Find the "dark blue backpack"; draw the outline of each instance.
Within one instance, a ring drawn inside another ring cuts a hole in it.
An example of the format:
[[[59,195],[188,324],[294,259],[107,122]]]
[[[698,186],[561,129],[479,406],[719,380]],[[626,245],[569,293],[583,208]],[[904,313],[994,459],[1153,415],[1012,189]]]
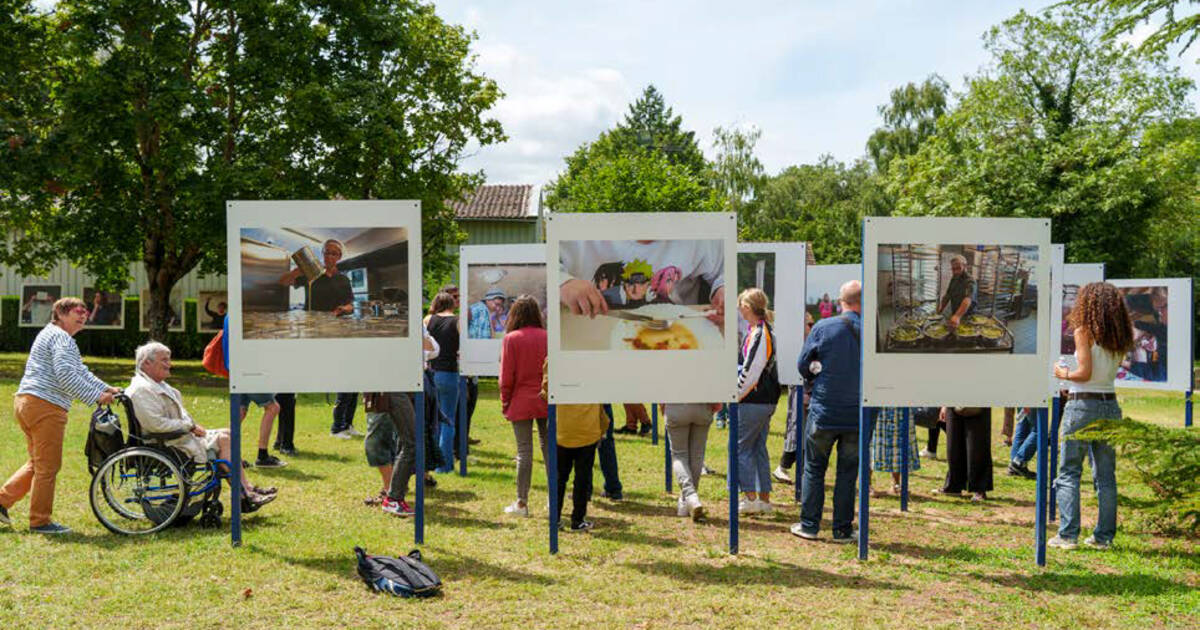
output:
[[[357,571],[369,588],[403,597],[430,597],[440,593],[442,585],[440,578],[422,561],[419,550],[412,550],[408,555],[398,558],[368,555],[361,547],[354,547],[357,558]]]

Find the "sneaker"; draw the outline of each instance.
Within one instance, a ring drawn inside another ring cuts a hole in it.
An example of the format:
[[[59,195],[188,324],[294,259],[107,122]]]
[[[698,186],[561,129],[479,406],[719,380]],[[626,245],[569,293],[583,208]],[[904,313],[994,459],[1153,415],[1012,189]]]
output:
[[[627,425],[613,431],[614,434],[637,434],[638,430],[636,426],[631,427]]]
[[[1075,550],[1078,546],[1075,541],[1067,540],[1057,535],[1046,542],[1048,547],[1058,548],[1065,550]]]
[[[641,425],[638,431],[638,435],[644,436],[650,434],[652,429],[652,425],[650,423],[646,423]]]
[[[697,500],[696,504],[690,507],[690,517],[694,523],[703,523],[707,521],[707,516],[705,508]]]
[[[586,520],[584,520],[577,523],[572,523],[569,528],[570,531],[575,532],[584,532],[589,531],[593,529],[593,522]]]
[[[686,517],[690,515],[690,510],[687,504],[686,505],[681,496],[677,501],[677,516],[682,517]]]
[[[506,514],[522,517],[529,517],[528,505],[524,506],[520,505],[519,501],[515,501],[504,508],[503,512]]]
[[[481,439],[472,438],[468,438],[468,445],[477,445],[481,443]]]
[[[0,524],[8,525],[11,526],[11,519],[8,514],[7,509],[0,505]]]
[[[400,517],[405,517],[412,516],[414,512],[407,502],[402,499],[398,501],[394,500],[386,496],[381,506],[382,511],[389,514]]]
[[[265,457],[260,457],[256,459],[255,466],[261,468],[278,468],[286,466],[287,462],[283,461],[272,455],[268,455]]]
[[[1036,479],[1037,476],[1035,472],[1029,470],[1026,463],[1015,460],[1011,460],[1007,468],[1007,475],[1021,477],[1028,479]]]
[[[778,466],[772,473],[772,478],[776,481],[783,483],[792,483],[792,480],[782,466]]]
[[[738,505],[738,513],[748,515],[753,514],[757,514],[761,512],[761,502],[757,500],[750,500],[742,499]]]
[[[927,449],[922,449],[919,453],[919,457],[931,460],[936,460],[937,458],[936,453],[932,452]]]
[[[619,502],[623,501],[623,493],[610,493],[607,491],[602,491],[600,496],[614,502]]]
[[[769,501],[758,500],[759,513],[766,514],[773,512],[773,507]]]
[[[337,432],[331,432],[331,436],[335,438],[346,440],[352,439],[355,435],[350,431],[353,429],[347,429]]]
[[[858,530],[853,530],[849,532],[835,533],[831,539],[833,543],[842,544],[854,543],[857,542],[859,533]]]
[[[715,420],[715,425],[717,429],[725,429],[727,426],[727,421],[722,419]]]
[[[52,522],[39,526],[30,528],[30,532],[51,535],[69,534],[73,531],[68,527],[57,523]]]
[[[344,432],[348,433],[352,437],[363,437],[364,435],[351,425]]]
[[[1096,539],[1094,535],[1085,539],[1083,543],[1087,547],[1098,550],[1109,550],[1111,546],[1111,542],[1101,542]]]
[[[790,528],[791,533],[796,536],[806,540],[818,540],[818,533],[805,530],[800,523],[795,523]]]
[[[276,447],[275,450],[282,455],[293,456],[297,455],[297,450],[293,447]]]

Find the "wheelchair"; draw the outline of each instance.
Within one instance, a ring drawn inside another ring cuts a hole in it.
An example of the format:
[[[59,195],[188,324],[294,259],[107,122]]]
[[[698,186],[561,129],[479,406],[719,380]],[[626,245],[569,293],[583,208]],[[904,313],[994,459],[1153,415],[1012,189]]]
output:
[[[124,410],[127,420],[128,438],[121,436],[119,423],[108,437],[109,449],[93,449],[93,444],[103,442],[96,437],[97,424],[94,416],[88,440],[89,467],[92,473],[89,496],[92,511],[101,524],[114,533],[124,535],[141,535],[154,533],[173,526],[180,526],[195,520],[203,527],[214,528],[219,526],[223,508],[220,498],[222,480],[230,475],[221,471],[221,464],[230,470],[231,462],[218,459],[199,464],[181,450],[166,445],[167,441],[183,436],[187,432],[147,433],[142,430],[130,399],[121,393],[114,397]]]

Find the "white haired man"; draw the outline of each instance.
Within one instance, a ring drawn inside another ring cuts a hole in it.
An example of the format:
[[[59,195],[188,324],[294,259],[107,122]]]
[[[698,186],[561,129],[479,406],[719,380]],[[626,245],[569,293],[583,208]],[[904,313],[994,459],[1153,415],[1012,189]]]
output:
[[[188,433],[165,443],[184,452],[198,464],[205,464],[211,459],[231,460],[230,432],[226,429],[206,429],[196,423],[184,408],[180,392],[165,382],[171,374],[171,353],[168,347],[158,342],[150,342],[137,348],[135,355],[135,375],[124,392],[132,400],[134,412],[143,430],[149,433],[169,433],[184,431]],[[252,511],[273,500],[276,495],[276,488],[261,488],[250,483],[243,468],[241,475],[241,482],[244,498],[243,507]]]

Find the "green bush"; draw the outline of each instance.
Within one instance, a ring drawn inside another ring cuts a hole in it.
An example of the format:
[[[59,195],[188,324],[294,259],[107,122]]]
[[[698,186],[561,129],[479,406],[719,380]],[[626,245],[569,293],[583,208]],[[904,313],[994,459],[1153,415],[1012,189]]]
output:
[[[1113,446],[1124,460],[1133,467],[1140,479],[1152,491],[1152,499],[1143,501],[1129,500],[1139,518],[1148,528],[1159,533],[1194,537],[1200,534],[1200,429],[1169,428],[1127,419],[1123,420],[1106,420],[1089,425],[1076,434],[1080,439],[1104,440]]]

